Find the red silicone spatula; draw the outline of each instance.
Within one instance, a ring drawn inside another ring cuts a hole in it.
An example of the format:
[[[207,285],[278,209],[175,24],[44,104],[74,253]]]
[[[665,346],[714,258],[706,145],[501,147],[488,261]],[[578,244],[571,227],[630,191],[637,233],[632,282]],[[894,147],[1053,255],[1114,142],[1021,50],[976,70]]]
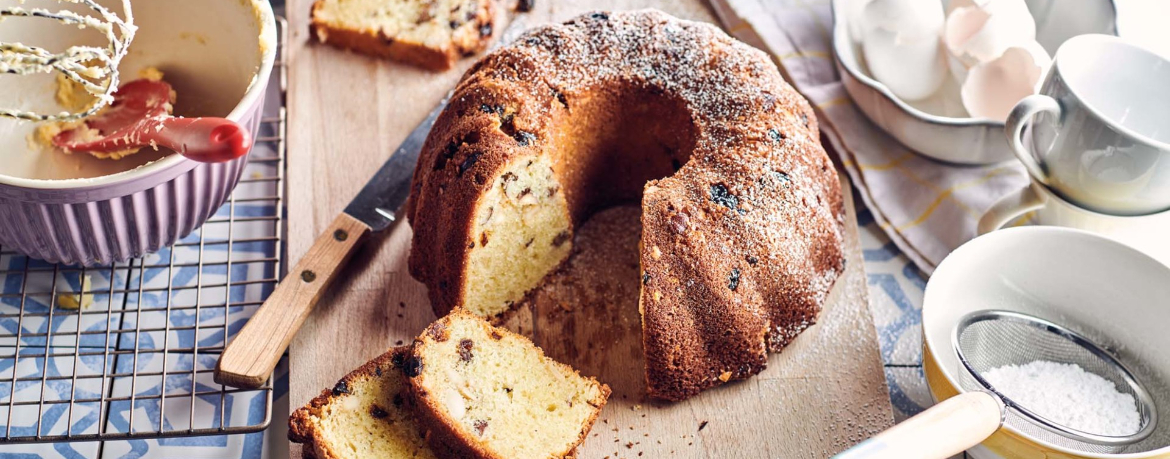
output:
[[[107,109],[83,121],[84,126],[63,131],[54,137],[52,144],[68,151],[102,155],[121,152],[135,148],[159,146],[168,148],[192,160],[211,163],[228,161],[246,155],[251,145],[250,134],[242,126],[228,119],[210,117],[188,118],[170,116],[173,94],[171,86],[165,82],[139,78],[122,86],[113,94],[114,100]]]

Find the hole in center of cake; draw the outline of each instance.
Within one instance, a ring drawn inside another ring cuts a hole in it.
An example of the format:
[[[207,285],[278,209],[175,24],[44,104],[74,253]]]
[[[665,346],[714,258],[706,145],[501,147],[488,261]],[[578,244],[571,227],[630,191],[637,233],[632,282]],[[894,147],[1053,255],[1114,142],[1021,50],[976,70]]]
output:
[[[646,182],[672,175],[686,164],[699,136],[684,101],[655,88],[633,83],[613,85],[609,89],[567,95],[567,105],[557,105],[552,114],[551,131],[538,136],[518,128],[505,109],[499,129],[525,147],[533,145],[532,155],[517,154],[498,172],[477,206],[472,237],[469,242],[468,275],[478,281],[467,285],[464,307],[480,315],[491,317],[507,313],[568,257],[572,247],[574,230],[597,212],[616,205],[640,202]]]
[[[611,93],[600,91],[595,95],[572,99],[567,119],[559,120],[560,129],[554,133],[549,149],[555,161],[553,167],[563,185],[574,223],[578,226],[596,212],[618,204],[640,202],[646,182],[671,176],[688,162],[697,140],[697,129],[691,119],[691,113],[680,99],[653,88],[638,87],[630,84],[617,86],[617,90]]]

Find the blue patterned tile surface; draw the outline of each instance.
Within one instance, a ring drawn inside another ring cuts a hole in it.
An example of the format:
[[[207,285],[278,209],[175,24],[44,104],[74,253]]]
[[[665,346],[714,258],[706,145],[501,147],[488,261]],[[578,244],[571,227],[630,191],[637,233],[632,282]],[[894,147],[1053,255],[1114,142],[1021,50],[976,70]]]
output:
[[[868,210],[856,196],[854,200],[858,205],[858,220],[861,243],[868,280],[871,311],[877,332],[896,420],[900,421],[921,411],[932,403],[922,370],[921,308],[926,279],[913,263],[896,248],[876,222]]]
[[[868,210],[861,210],[858,215],[863,250],[870,292],[870,304],[882,349],[883,361],[888,364],[905,365],[921,365],[921,336],[919,332],[923,291],[925,286],[925,278],[911,261],[902,255],[894,245],[877,226]]]
[[[16,267],[0,274],[0,381],[0,431],[11,436],[113,434],[128,432],[160,432],[262,425],[271,414],[269,392],[259,391],[221,394],[221,387],[210,379],[218,354],[212,352],[194,353],[192,348],[221,349],[226,334],[236,333],[272,288],[273,282],[250,284],[246,279],[274,279],[276,262],[224,265],[167,267],[172,249],[143,260],[145,266],[119,266],[106,270],[61,269],[8,254],[5,261]],[[266,458],[267,432],[243,435],[120,441],[14,445],[0,446],[0,458],[189,457]],[[233,247],[233,260],[273,259],[277,248],[271,244],[267,247]],[[78,301],[84,305],[79,312],[62,308],[61,298],[81,290],[82,278],[93,295]],[[287,366],[282,360],[277,376],[279,385],[271,397],[284,397],[287,391]],[[129,397],[132,393],[136,400],[102,403],[102,397]],[[194,256],[174,255],[177,260],[198,259],[198,251]],[[204,250],[204,263],[213,264],[215,259]],[[154,262],[164,267],[149,268]],[[204,228],[205,235],[215,228]]]

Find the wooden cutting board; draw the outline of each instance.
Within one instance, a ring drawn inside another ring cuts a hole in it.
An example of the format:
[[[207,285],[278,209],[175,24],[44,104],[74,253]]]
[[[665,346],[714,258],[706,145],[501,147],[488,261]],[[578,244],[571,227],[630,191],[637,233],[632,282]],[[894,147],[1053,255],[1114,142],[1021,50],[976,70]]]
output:
[[[868,299],[853,204],[847,181],[847,269],[831,294],[819,321],[782,353],[770,357],[768,369],[754,378],[711,390],[684,402],[671,404],[645,400],[638,312],[637,208],[619,207],[599,213],[580,229],[574,254],[565,270],[549,279],[526,308],[509,321],[507,327],[532,337],[550,355],[610,384],[614,394],[578,454],[584,459],[608,457],[819,458],[833,454],[891,425],[892,415]],[[308,42],[309,0],[289,0],[291,62],[289,79],[288,178],[289,262],[294,263],[379,166],[455,82],[472,60],[462,61],[456,69],[437,74],[343,52]],[[355,257],[334,287],[322,300],[290,347],[290,406],[296,409],[355,367],[392,346],[407,343],[434,318],[423,287],[408,275],[406,262],[412,230],[401,223],[386,234],[374,236]],[[683,18],[716,22],[705,2],[664,0],[555,2],[540,0],[525,21],[531,25],[563,20],[588,10],[654,7]],[[274,423],[283,422],[288,413],[274,413]],[[300,446],[292,445],[291,457],[300,458]]]

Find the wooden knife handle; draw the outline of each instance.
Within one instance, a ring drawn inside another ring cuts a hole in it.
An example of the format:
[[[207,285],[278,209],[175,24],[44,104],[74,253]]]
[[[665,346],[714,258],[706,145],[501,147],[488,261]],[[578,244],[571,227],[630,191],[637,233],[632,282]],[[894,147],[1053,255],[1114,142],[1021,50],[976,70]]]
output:
[[[340,271],[356,247],[370,232],[370,227],[343,212],[333,221],[325,232],[318,236],[306,254],[277,286],[273,292],[224,350],[214,371],[214,382],[234,387],[252,389],[262,386],[270,376],[281,356],[322,295]]]

